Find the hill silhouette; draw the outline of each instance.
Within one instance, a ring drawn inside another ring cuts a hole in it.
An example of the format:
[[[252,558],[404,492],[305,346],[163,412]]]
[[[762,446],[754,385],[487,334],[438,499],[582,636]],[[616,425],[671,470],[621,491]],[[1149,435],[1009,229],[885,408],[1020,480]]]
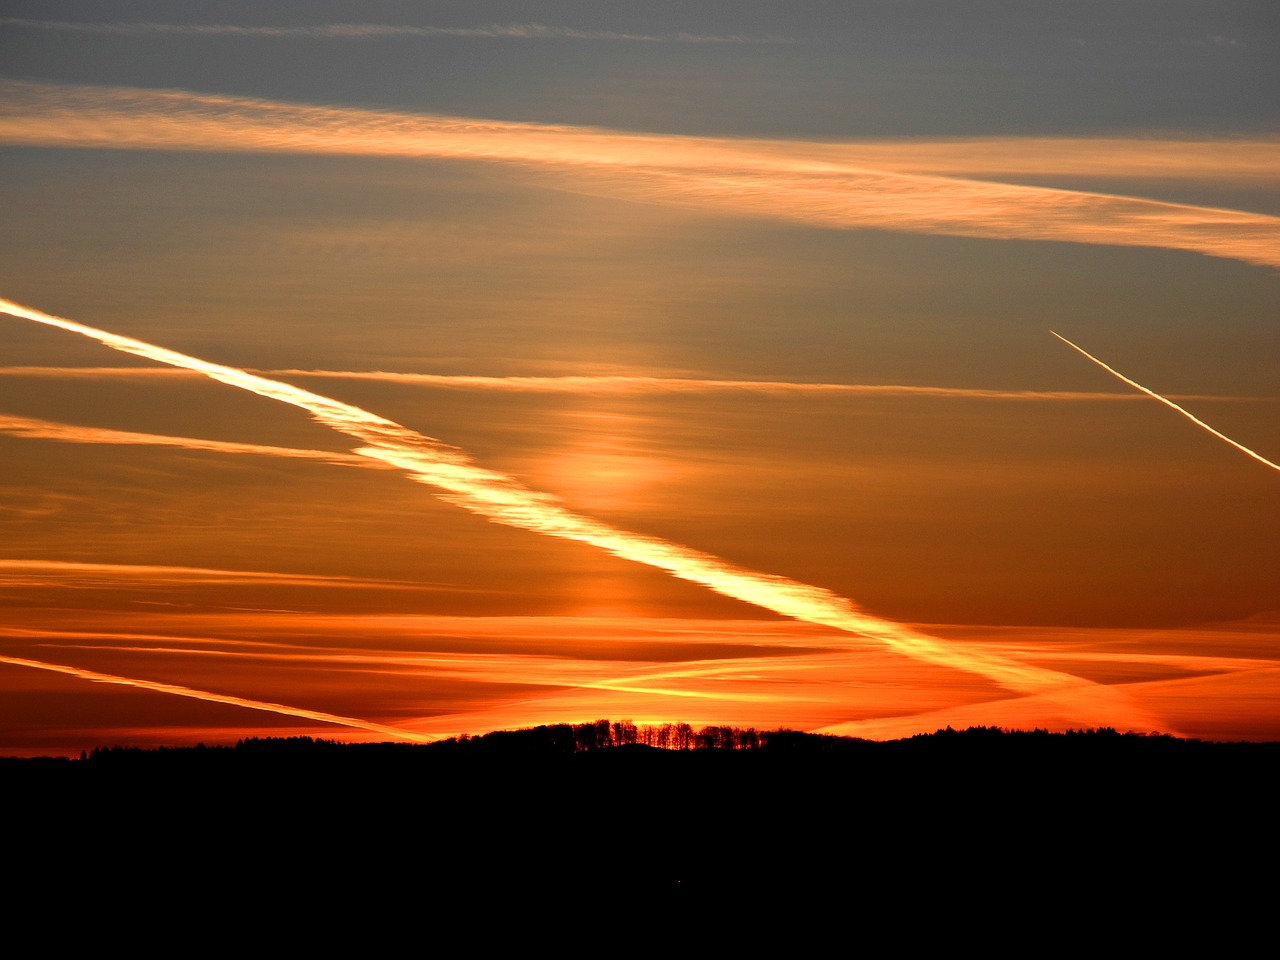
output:
[[[71,869],[83,884],[111,884],[120,861],[169,864],[168,875],[193,876],[174,864],[239,863],[299,878],[410,875],[412,890],[537,891],[550,875],[575,877],[588,888],[688,898],[737,891],[763,897],[820,891],[877,900],[894,891],[941,889],[971,874],[1000,884],[1000,897],[1018,899],[1026,883],[1046,897],[1111,881],[1247,900],[1255,892],[1249,863],[1275,853],[1273,804],[1280,760],[1279,743],[1216,743],[1095,730],[1060,733],[973,728],[881,742],[795,732],[709,728],[681,731],[680,747],[646,745],[643,732],[624,723],[603,722],[498,732],[425,745],[349,744],[306,738],[248,739],[227,747],[97,749],[79,759],[0,759],[6,821],[43,840],[23,875],[53,882]]]

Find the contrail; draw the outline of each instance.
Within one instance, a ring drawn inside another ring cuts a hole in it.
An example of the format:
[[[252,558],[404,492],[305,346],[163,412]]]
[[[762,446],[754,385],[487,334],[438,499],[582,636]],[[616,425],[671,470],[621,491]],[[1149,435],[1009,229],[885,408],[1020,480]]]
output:
[[[512,477],[477,466],[463,451],[357,407],[286,384],[44,313],[0,298],[0,312],[83,335],[113,349],[198,372],[210,378],[308,411],[315,420],[365,443],[356,453],[396,466],[416,480],[437,489],[442,499],[496,522],[562,539],[588,543],[613,555],[662,570],[674,576],[776,613],[873,639],[902,654],[987,677],[1005,687],[1025,694],[1093,687],[1090,681],[981,652],[963,650],[903,625],[866,614],[851,601],[824,588],[737,567],[714,556],[654,537],[628,532],[571,512],[553,497],[531,490]]]
[[[1131,399],[1131,394],[1095,392],[1003,390],[891,384],[858,384],[618,375],[502,376],[419,374],[378,371],[342,371],[287,369],[268,371],[274,375],[359,380],[418,385],[428,387],[538,393],[677,393],[744,392],[770,394],[843,394],[866,397],[922,397],[1015,400],[1106,400]]]
[[[0,663],[26,667],[60,673],[95,682],[121,685],[210,702],[230,705],[366,730],[396,739],[424,743],[434,742],[438,737],[418,734],[395,727],[378,724],[356,718],[346,717],[287,705],[220,694],[172,684],[116,676],[64,665],[0,655]]]
[[[287,573],[164,565],[149,565],[18,559],[0,559],[0,583],[7,585],[41,585],[57,578],[62,586],[95,586],[143,576],[150,583],[248,584],[259,583],[283,586],[370,587],[405,588],[417,585],[399,581],[375,580],[344,576]]]
[[[95,444],[168,446],[197,451],[237,454],[250,454],[293,459],[303,459],[364,468],[385,468],[386,466],[352,454],[346,453],[184,437],[87,427],[44,420],[0,414],[0,434],[36,439]]]
[[[1273,470],[1280,471],[1280,466],[1222,433],[1201,420],[1171,400],[1128,378],[1066,338],[1051,330],[1053,335],[1102,368],[1125,383],[1166,405],[1208,432]]]
[[[1263,214],[1099,193],[919,172],[938,158],[895,170],[885,144],[861,158],[857,145],[638,134],[605,129],[318,106],[176,91],[68,86],[0,80],[0,143],[47,147],[343,155],[482,161],[551,175],[579,190],[589,188],[610,197],[683,206],[833,229],[878,229],[948,236],[1055,241],[1184,250],[1280,268],[1280,218]],[[1179,148],[1172,140],[1144,146],[1134,140],[1128,151],[1176,158]],[[1231,162],[1256,170],[1273,137]],[[1190,163],[1205,163],[1202,144]],[[967,155],[968,168],[981,161]]]
[[[0,26],[74,33],[134,36],[213,36],[331,40],[366,40],[404,38],[430,39],[447,38],[515,40],[571,40],[646,43],[727,44],[770,44],[795,42],[782,38],[681,33],[671,34],[643,34],[583,29],[534,23],[456,27],[447,27],[360,23],[341,23],[306,26],[252,26],[232,24],[189,24],[154,22],[87,22],[42,20],[7,17],[0,19]]]
[[[445,389],[558,394],[689,394],[740,392],[782,396],[812,394],[875,398],[929,398],[1030,401],[1130,402],[1143,399],[1127,392],[1018,390],[897,384],[871,384],[626,375],[481,375],[409,373],[386,371],[355,371],[289,368],[246,371],[271,376],[373,381]],[[230,452],[259,452],[319,459],[336,458],[335,462],[348,463],[361,459],[340,454],[188,438],[81,427],[36,419],[0,415],[0,431],[25,436],[86,442],[174,445]],[[193,371],[175,368],[114,367],[0,366],[0,376],[61,379],[137,379],[199,377]],[[1278,397],[1195,394],[1170,394],[1175,399],[1215,402],[1274,402]]]

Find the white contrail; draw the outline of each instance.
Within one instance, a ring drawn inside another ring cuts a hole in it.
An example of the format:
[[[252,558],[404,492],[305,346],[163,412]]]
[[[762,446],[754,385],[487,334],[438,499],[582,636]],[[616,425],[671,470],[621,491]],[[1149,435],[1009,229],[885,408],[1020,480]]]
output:
[[[306,410],[319,422],[367,444],[355,452],[399,467],[414,479],[440,490],[441,498],[493,521],[563,539],[589,543],[613,555],[659,569],[722,594],[786,616],[873,639],[904,655],[982,675],[1007,688],[1026,693],[1079,691],[1094,686],[1090,681],[985,653],[961,649],[898,623],[864,613],[853,602],[826,589],[734,566],[714,556],[656,538],[628,532],[571,512],[551,496],[531,490],[512,477],[477,466],[463,451],[359,408],[279,382],[38,311],[0,299],[0,311],[85,336],[117,350],[197,372],[224,383]]]
[[[424,743],[434,742],[440,737],[419,734],[399,728],[348,717],[276,703],[225,695],[178,685],[118,676],[64,665],[0,655],[0,663],[60,673],[95,682],[120,685],[210,702],[236,706],[288,716],[362,729],[396,739]]]
[[[570,181],[574,189],[590,189],[611,197],[677,205],[832,229],[878,229],[963,237],[1058,241],[1185,250],[1262,265],[1280,267],[1280,218],[1264,214],[1081,191],[923,173],[920,161],[895,170],[884,144],[862,159],[857,145],[640,134],[604,129],[317,106],[179,91],[65,86],[0,80],[0,142],[25,146],[403,157],[500,163]],[[1247,155],[1232,160],[1254,169],[1275,147],[1275,138],[1250,144]],[[1166,141],[1144,147],[1131,140],[1129,151],[1177,157],[1178,144]],[[1205,163],[1202,144],[1191,162],[1198,167]]]
[[[1120,380],[1171,408],[1198,426],[1271,469],[1280,471],[1280,466],[1210,426],[1171,400],[1128,378],[1066,338],[1051,330],[1054,336]]]

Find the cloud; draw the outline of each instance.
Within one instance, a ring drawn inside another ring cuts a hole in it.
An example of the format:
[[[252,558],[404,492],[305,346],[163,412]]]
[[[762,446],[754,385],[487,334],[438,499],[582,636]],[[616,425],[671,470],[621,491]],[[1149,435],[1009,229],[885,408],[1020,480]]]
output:
[[[1098,193],[939,175],[920,168],[946,168],[946,146],[934,144],[931,159],[902,146],[903,169],[894,169],[893,148],[878,143],[863,159],[858,146],[631,134],[601,129],[314,106],[176,91],[64,86],[0,81],[0,143],[51,147],[359,155],[485,161],[552,177],[555,183],[626,199],[687,206],[734,216],[760,217],[834,229],[878,229],[979,238],[1056,241],[1183,250],[1273,267],[1280,266],[1280,218],[1254,213]],[[1120,155],[1149,157],[1148,168],[1205,170],[1212,156],[1201,143],[1184,152],[1175,141],[1130,141]],[[1271,137],[1238,149],[1223,145],[1222,154],[1256,173],[1277,142]],[[999,162],[973,156],[972,141],[964,141],[955,163],[966,171],[999,166]],[[1115,151],[1117,140],[1080,150],[1074,164]],[[1022,171],[1046,150],[1024,151],[1013,165]]]
[[[1104,698],[1121,723],[1129,707],[1113,692],[1082,693],[1093,683],[1068,674],[1019,662],[997,654],[959,647],[899,623],[867,614],[849,600],[820,587],[739,567],[712,555],[671,542],[622,530],[570,511],[551,496],[531,490],[512,477],[476,465],[465,452],[365,410],[292,386],[28,308],[0,299],[0,310],[13,316],[76,333],[113,349],[203,374],[211,379],[306,410],[316,421],[364,443],[357,453],[399,468],[416,481],[431,486],[440,498],[495,522],[553,537],[587,543],[618,557],[658,569],[718,593],[782,615],[871,639],[904,656],[979,675],[1018,693]]]
[[[1171,408],[1204,430],[1242,452],[1253,459],[1274,470],[1280,471],[1280,466],[1240,443],[1223,434],[1169,399],[1128,378],[1069,340],[1055,332],[1050,331],[1057,338],[1109,373],[1138,390]]]
[[[306,39],[323,40],[432,39],[448,38],[514,40],[574,40],[608,42],[710,44],[770,44],[795,42],[784,38],[682,33],[646,34],[580,29],[534,23],[456,27],[355,23],[290,26],[248,26],[244,25],[141,22],[80,22],[9,18],[0,18],[0,26],[71,33],[134,36],[186,36]]]

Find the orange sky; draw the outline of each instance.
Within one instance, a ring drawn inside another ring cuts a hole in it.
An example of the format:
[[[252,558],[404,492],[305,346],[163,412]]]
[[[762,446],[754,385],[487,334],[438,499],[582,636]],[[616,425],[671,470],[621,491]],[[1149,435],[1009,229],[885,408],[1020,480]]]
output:
[[[1058,729],[1101,725],[1219,739],[1280,739],[1280,328],[1280,150],[1273,125],[1244,120],[1225,133],[1169,106],[1146,127],[1105,118],[1055,128],[986,119],[959,130],[907,97],[901,129],[826,113],[820,136],[789,126],[783,83],[740,130],[666,110],[653,89],[654,121],[607,79],[636,56],[660,73],[666,56],[711,72],[680,95],[690,108],[797,54],[840,57],[802,29],[785,44],[743,44],[715,25],[466,34],[422,30],[365,34],[78,28],[0,20],[0,39],[21,69],[2,75],[0,317],[0,754],[63,754],[102,745],[222,742],[263,734],[412,740],[542,723],[611,719],[798,728],[885,738],[973,723]],[[342,46],[374,76],[429,42],[441,57],[487,56],[497,43],[588,72],[612,92],[613,124],[591,97],[526,102],[496,78],[467,112],[447,84],[411,103],[308,69],[315,43]],[[261,56],[295,57],[310,92],[280,89],[247,69]],[[222,50],[246,67],[245,82],[220,80],[201,56]],[[977,66],[955,81],[990,92]]]

